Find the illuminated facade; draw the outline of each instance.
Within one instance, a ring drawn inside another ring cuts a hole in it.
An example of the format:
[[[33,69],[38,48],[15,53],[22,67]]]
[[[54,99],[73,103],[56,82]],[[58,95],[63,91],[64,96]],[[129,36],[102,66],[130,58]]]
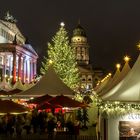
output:
[[[36,72],[37,60],[38,56],[34,49],[32,47],[21,33],[17,27],[15,22],[12,21],[10,17],[8,19],[6,16],[5,20],[0,20],[0,76],[1,80],[5,78],[8,80],[9,80],[14,83],[18,80],[21,79],[21,81],[25,83],[26,82],[30,83],[35,77],[36,76]],[[11,15],[6,15],[9,16]]]
[[[93,88],[97,82],[99,80],[100,80],[103,75],[103,72],[102,71],[98,69],[94,70],[93,69],[92,65],[89,62],[89,46],[87,40],[86,32],[85,31],[81,26],[79,23],[78,25],[73,31],[73,35],[71,39],[71,44],[73,48],[74,46],[76,57],[76,58],[80,72],[81,76],[80,75],[81,79],[81,87],[88,88]]]

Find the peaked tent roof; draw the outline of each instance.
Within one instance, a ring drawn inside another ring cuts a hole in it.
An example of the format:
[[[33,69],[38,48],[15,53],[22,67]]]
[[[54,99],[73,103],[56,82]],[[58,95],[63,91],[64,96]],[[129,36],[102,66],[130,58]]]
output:
[[[120,69],[117,69],[113,77],[111,78],[110,79],[104,88],[99,94],[99,95],[103,95],[107,92],[109,92],[107,91],[111,88],[109,87],[112,87],[112,85],[114,82],[119,76],[121,72],[120,73]]]
[[[112,88],[113,87],[121,81],[128,73],[131,69],[128,62],[126,62],[121,72],[117,78],[116,76],[116,78],[112,84]]]
[[[23,85],[21,80],[20,80],[16,81],[16,82],[13,87],[13,89],[25,90],[25,89],[24,85]]]
[[[111,84],[108,88],[108,91],[103,95],[108,94],[109,91],[114,87],[122,80],[123,80],[123,79],[128,73],[131,69],[128,62],[126,62],[120,74],[113,80]]]
[[[140,54],[136,61],[133,67],[132,68],[124,78],[121,82],[120,82],[105,95],[101,98],[103,98],[103,100],[108,100],[125,101],[140,101]]]
[[[94,90],[96,90],[94,91],[98,93],[97,94],[101,92],[102,92],[102,91],[106,86],[111,79],[112,79],[110,75],[109,77],[107,77],[102,83],[98,83],[100,84],[96,86]]]
[[[55,71],[52,67],[51,65],[48,69],[47,73],[43,76],[37,84],[31,88],[16,95],[18,98],[18,96],[23,97],[37,97],[42,96],[46,94],[48,94],[52,96],[60,95],[73,96],[75,92],[71,89],[65,84],[62,81],[58,76]]]
[[[5,78],[4,78],[2,82],[0,84],[0,89],[7,91],[8,91],[12,90],[12,86],[7,82]]]

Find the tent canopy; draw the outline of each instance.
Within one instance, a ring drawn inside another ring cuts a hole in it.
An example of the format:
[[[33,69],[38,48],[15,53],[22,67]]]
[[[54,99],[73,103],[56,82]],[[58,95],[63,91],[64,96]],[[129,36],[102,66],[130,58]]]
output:
[[[48,94],[52,96],[54,96],[61,95],[61,94],[69,96],[73,96],[75,92],[71,89],[65,84],[63,82],[56,73],[52,66],[51,65],[48,69],[47,73],[42,77],[38,83],[31,88],[16,95],[16,97],[20,97],[19,96],[23,98],[26,97],[37,97],[42,96],[46,94]]]
[[[61,95],[59,96],[53,97],[52,99],[48,101],[50,104],[55,105],[59,105],[63,107],[87,107],[87,104],[82,103],[78,101],[72,99],[66,96]]]
[[[14,102],[10,100],[0,100],[0,114],[8,114],[6,113],[14,114],[27,113],[29,111],[31,111],[26,107],[24,106]]]
[[[134,65],[130,71],[128,73],[123,79],[121,82],[120,82],[113,88],[102,97],[104,101],[105,100],[110,100],[115,101],[113,100],[120,101],[129,101],[133,102],[140,101],[140,54],[136,61]]]
[[[35,98],[29,101],[29,103],[40,104],[41,104],[48,101],[53,98],[53,97],[47,94],[46,95],[38,97]]]

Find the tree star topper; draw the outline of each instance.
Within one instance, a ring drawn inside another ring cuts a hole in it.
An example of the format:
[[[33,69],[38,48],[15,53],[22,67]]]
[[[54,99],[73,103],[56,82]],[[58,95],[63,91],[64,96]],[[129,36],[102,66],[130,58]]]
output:
[[[65,26],[64,22],[62,22],[60,23],[61,27],[64,27]]]

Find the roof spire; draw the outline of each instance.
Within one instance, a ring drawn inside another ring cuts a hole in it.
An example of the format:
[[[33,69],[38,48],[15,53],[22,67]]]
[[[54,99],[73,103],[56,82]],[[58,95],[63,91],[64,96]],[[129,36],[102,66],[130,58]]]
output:
[[[17,39],[16,34],[13,41],[14,46],[15,45],[17,45]]]

